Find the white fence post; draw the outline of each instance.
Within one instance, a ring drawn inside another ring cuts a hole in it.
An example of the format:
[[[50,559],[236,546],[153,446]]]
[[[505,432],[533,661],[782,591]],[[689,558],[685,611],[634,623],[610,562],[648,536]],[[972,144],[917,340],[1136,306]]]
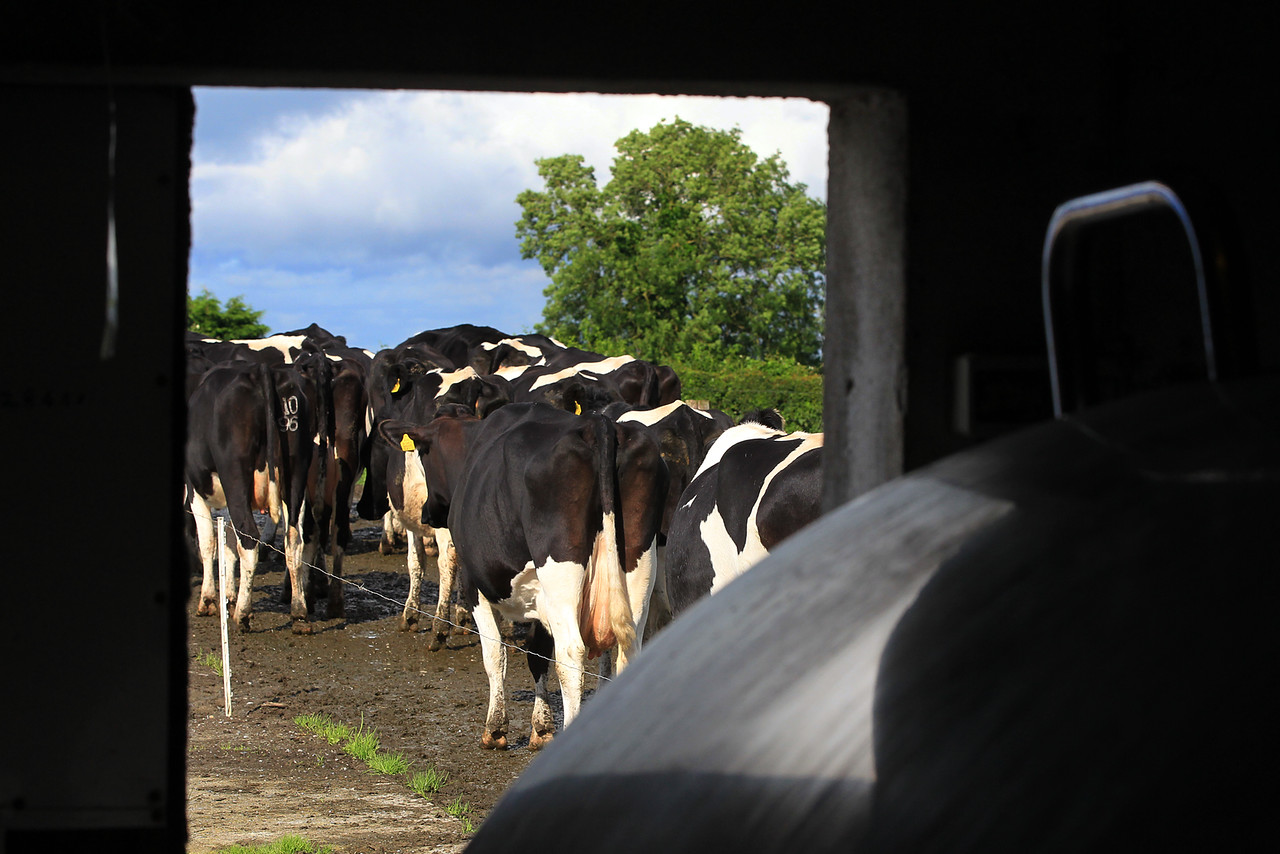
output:
[[[227,603],[225,592],[227,582],[226,575],[226,565],[225,518],[220,516],[217,520],[217,538],[219,550],[219,564],[218,568],[219,586],[219,605],[221,624],[221,638],[222,668],[224,683],[225,710],[227,717],[231,717],[231,678],[229,656],[228,623]]]

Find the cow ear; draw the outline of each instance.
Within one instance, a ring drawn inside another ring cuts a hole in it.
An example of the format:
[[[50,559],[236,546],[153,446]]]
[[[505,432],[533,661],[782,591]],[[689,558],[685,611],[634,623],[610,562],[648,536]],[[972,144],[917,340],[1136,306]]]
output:
[[[389,420],[379,423],[378,430],[381,438],[393,448],[399,450],[416,450],[425,451],[429,445],[429,438],[425,429],[409,422],[394,420]]]

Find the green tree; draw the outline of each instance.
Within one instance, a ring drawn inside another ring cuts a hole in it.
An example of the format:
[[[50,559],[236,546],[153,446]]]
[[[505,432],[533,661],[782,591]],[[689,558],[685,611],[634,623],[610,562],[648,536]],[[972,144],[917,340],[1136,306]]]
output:
[[[536,161],[545,189],[524,191],[516,198],[524,213],[515,226],[524,258],[537,258],[551,280],[539,332],[597,350],[665,360],[683,354],[761,358],[780,356],[805,364],[818,364],[821,350],[825,252],[825,204],[806,195],[804,183],[790,183],[788,169],[778,153],[762,159],[740,140],[741,132],[696,126],[678,118],[644,132],[637,130],[617,141],[611,179],[602,189],[580,155],[568,154]]]
[[[202,289],[199,295],[193,297],[189,293],[187,300],[187,329],[215,338],[226,339],[259,338],[265,336],[269,330],[268,325],[259,322],[264,310],[255,310],[245,303],[240,295],[229,298],[224,306],[208,289]]]

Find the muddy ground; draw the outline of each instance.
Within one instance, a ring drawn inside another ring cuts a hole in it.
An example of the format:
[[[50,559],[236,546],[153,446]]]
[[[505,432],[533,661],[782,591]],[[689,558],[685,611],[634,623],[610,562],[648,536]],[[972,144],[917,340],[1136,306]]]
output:
[[[278,602],[284,577],[282,558],[273,553],[260,565],[255,581],[253,626],[248,634],[231,629],[232,717],[225,716],[222,678],[196,659],[201,652],[220,652],[219,618],[194,616],[200,580],[193,577],[189,613],[190,690],[188,744],[188,851],[209,853],[230,845],[268,842],[286,834],[299,834],[342,853],[460,852],[470,835],[464,821],[447,814],[446,807],[457,802],[470,806],[469,820],[476,827],[536,753],[527,748],[533,693],[523,654],[511,653],[507,667],[513,747],[504,753],[480,749],[479,738],[487,702],[487,688],[478,639],[473,635],[453,636],[444,651],[427,652],[427,634],[399,632],[399,615],[409,586],[404,551],[383,557],[376,549],[381,528],[358,522],[344,569],[345,578],[366,588],[347,587],[345,619],[326,619],[321,604],[310,636],[293,635],[286,607]],[[323,739],[299,729],[293,718],[305,714],[325,714],[340,722],[378,731],[383,751],[402,752],[416,770],[433,766],[449,776],[439,793],[424,799],[407,788],[405,779],[376,774]],[[437,588],[428,584],[423,608],[432,610]]]

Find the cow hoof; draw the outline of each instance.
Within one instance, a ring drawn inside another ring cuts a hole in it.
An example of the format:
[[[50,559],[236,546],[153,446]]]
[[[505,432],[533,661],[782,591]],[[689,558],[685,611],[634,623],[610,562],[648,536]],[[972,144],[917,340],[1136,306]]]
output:
[[[292,633],[296,635],[310,635],[313,633],[313,629],[310,623],[305,620],[294,620],[292,627]]]
[[[495,735],[487,731],[482,735],[481,744],[482,748],[492,750],[507,750],[507,741],[504,734],[499,734]]]
[[[215,602],[211,601],[202,601],[199,605],[196,611],[196,616],[211,616],[218,612]]]
[[[385,541],[380,541],[378,547],[379,553],[383,555],[390,555],[394,553],[394,547]]]
[[[428,651],[435,652],[445,647],[445,641],[446,633],[440,632],[436,632],[432,637],[428,644]]]
[[[239,631],[244,632],[248,632],[251,630],[250,619],[250,615],[246,615],[241,618],[237,618],[236,621]]]
[[[403,632],[416,632],[418,622],[417,618],[408,617],[402,616],[399,626],[399,630]]]
[[[535,731],[531,734],[529,744],[529,749],[533,751],[538,751],[553,740],[554,736],[553,732],[540,733]]]

